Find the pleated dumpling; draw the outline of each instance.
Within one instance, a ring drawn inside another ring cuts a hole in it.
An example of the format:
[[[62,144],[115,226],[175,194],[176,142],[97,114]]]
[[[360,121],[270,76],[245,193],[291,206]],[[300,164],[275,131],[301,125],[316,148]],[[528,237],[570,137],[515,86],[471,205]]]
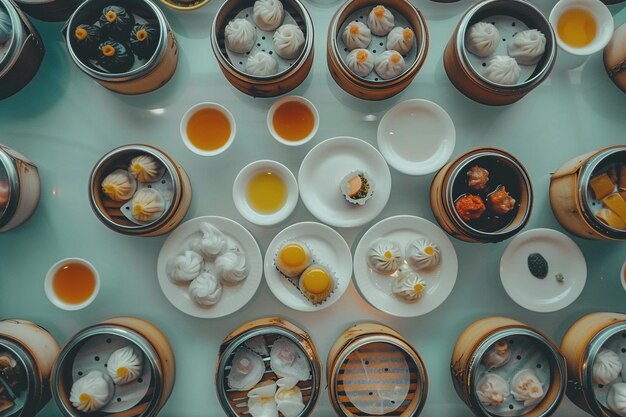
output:
[[[509,56],[514,58],[520,65],[533,65],[537,63],[543,55],[545,50],[546,40],[545,35],[540,31],[536,29],[530,29],[518,33],[508,42],[507,47]]]
[[[381,78],[386,80],[394,78],[403,73],[406,67],[406,64],[404,59],[400,53],[394,50],[387,50],[380,54],[377,59],[375,65],[375,71]]]
[[[128,170],[138,181],[143,183],[148,182],[152,182],[157,180],[159,176],[159,171],[160,167],[156,159],[149,155],[139,155],[131,160],[129,165]]]
[[[245,19],[237,18],[229,22],[225,29],[225,39],[226,47],[230,50],[237,53],[245,53],[250,51],[253,47],[256,41],[256,30],[252,23]]]
[[[137,379],[141,375],[143,364],[143,355],[135,350],[132,346],[127,346],[117,350],[112,353],[107,362],[107,371],[109,375],[117,385],[121,385],[129,383]]]
[[[145,222],[149,221],[153,221],[159,218],[165,212],[165,201],[160,193],[152,188],[145,188],[138,191],[134,196],[131,202],[131,214],[136,220]]]
[[[626,417],[626,383],[616,383],[611,386],[607,398],[607,405],[609,409],[617,414],[622,417]]]
[[[286,24],[279,27],[274,34],[273,37],[274,50],[279,56],[285,59],[295,59],[301,52],[305,42],[305,37],[303,31],[297,25],[291,24]]]
[[[607,385],[616,379],[622,371],[622,367],[623,365],[618,355],[611,350],[602,348],[597,354],[592,369],[593,381],[598,384]]]
[[[375,61],[373,55],[366,49],[362,49],[358,48],[360,49],[355,49],[349,53],[346,59],[346,64],[350,70],[360,77],[365,77],[371,72],[374,67],[374,63]]]
[[[11,39],[12,33],[12,26],[11,19],[6,10],[0,9],[0,44],[5,43]]]
[[[393,15],[390,10],[381,5],[378,5],[372,9],[368,16],[367,22],[370,29],[373,34],[380,36],[384,36],[388,34],[393,28],[395,23],[395,19]]]
[[[418,270],[431,269],[435,267],[440,263],[441,257],[441,252],[439,247],[435,242],[428,238],[424,237],[420,237],[409,244],[406,249],[406,260],[413,269]]]
[[[174,283],[188,283],[197,277],[202,271],[204,264],[202,256],[195,252],[189,250],[169,261],[166,268],[167,274]]]
[[[227,246],[227,242],[225,237],[221,230],[209,223],[203,222],[200,226],[200,232],[202,233],[202,237],[192,240],[190,244],[191,249],[199,253],[204,259],[211,260],[215,259]]]
[[[377,239],[367,251],[367,261],[369,266],[378,273],[387,275],[396,272],[402,263],[402,252],[398,243],[397,242],[385,239]]]
[[[114,392],[114,387],[113,382],[109,376],[97,370],[93,370],[86,375],[74,382],[71,388],[70,395],[70,401],[75,409],[80,411],[89,413],[101,409],[112,399]]]
[[[249,268],[245,254],[236,248],[235,250],[231,250],[223,254],[216,258],[214,263],[217,274],[225,283],[236,284],[244,280],[248,276]]]
[[[490,60],[485,69],[484,76],[489,80],[495,83],[505,85],[512,85],[517,84],[520,76],[520,69],[515,59],[508,56],[495,56]]]
[[[536,375],[531,369],[523,369],[515,374],[511,380],[511,391],[516,401],[522,401],[525,407],[538,404],[542,400],[546,393],[541,382]]]
[[[473,54],[479,57],[486,57],[494,53],[500,42],[500,34],[498,29],[491,23],[479,22],[472,25],[466,33],[465,44],[467,49]]]
[[[305,407],[302,393],[299,387],[297,386],[298,380],[291,377],[279,379],[276,383],[278,388],[274,396],[277,406],[277,411],[281,413],[285,417],[298,417]]]
[[[349,51],[359,48],[366,48],[371,42],[371,38],[372,38],[370,30],[364,23],[356,21],[358,22],[351,22],[347,25],[342,34],[342,39],[346,47]]]
[[[502,404],[509,395],[509,385],[507,381],[499,375],[487,373],[482,379],[481,377],[476,386],[476,395],[481,403],[486,406],[498,406]]]
[[[264,31],[273,31],[281,25],[284,17],[284,8],[282,3],[278,0],[258,0],[254,2],[253,11],[253,20],[258,28]]]
[[[394,50],[402,54],[407,54],[412,47],[415,37],[415,35],[412,29],[408,27],[396,27],[387,35],[387,48],[390,50]]]
[[[128,172],[119,168],[105,177],[101,184],[102,191],[106,196],[115,201],[126,201],[131,199],[135,193],[137,185],[134,177]]]
[[[249,74],[256,76],[267,76],[276,74],[278,71],[278,64],[277,60],[266,52],[259,51],[253,55],[250,55],[247,60],[245,66],[245,71]]]
[[[210,306],[216,304],[222,296],[222,286],[218,278],[209,272],[203,272],[191,282],[188,288],[188,292],[191,299],[197,304],[201,306]]]

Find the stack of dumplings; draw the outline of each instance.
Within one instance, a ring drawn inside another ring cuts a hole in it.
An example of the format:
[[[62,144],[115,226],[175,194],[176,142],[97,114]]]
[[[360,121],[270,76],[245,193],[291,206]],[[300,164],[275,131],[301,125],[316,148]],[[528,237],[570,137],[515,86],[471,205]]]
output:
[[[179,255],[169,260],[166,266],[166,272],[171,281],[176,285],[187,286],[189,298],[196,304],[202,307],[208,307],[217,303],[221,298],[223,291],[223,284],[233,286],[237,285],[247,278],[249,271],[247,257],[238,246],[229,243],[228,238],[216,227],[208,223],[201,223],[200,228],[200,236],[192,239],[186,249]]]
[[[542,32],[536,29],[530,29],[515,33],[507,42],[507,55],[494,55],[501,41],[501,35],[497,27],[493,23],[477,22],[468,29],[465,38],[465,45],[467,50],[474,55],[481,58],[491,57],[484,67],[482,75],[490,81],[502,85],[515,85],[519,83],[521,69],[519,65],[536,65],[541,59],[545,51],[546,38]]]
[[[225,45],[228,50],[235,53],[248,55],[243,70],[250,75],[262,77],[276,75],[279,71],[279,61],[273,53],[285,60],[293,60],[299,57],[305,46],[305,35],[301,28],[294,24],[283,24],[285,13],[283,5],[279,0],[258,0],[254,3],[251,21],[244,18],[236,18],[230,21],[225,29]],[[266,38],[266,34],[257,31],[270,32],[273,40],[273,51],[260,50],[252,51],[256,44],[260,44],[256,37]]]
[[[362,78],[368,77],[373,70],[383,80],[394,79],[404,72],[407,66],[404,58],[412,48],[415,40],[415,35],[412,29],[408,27],[395,26],[395,19],[392,12],[380,4],[371,9],[367,18],[367,25],[359,21],[355,21],[348,23],[341,33],[341,39],[349,53],[345,60],[347,67],[356,75]],[[375,50],[370,51],[366,48],[372,44],[372,34],[381,37],[386,37],[387,45],[387,50],[383,51],[377,55]]]

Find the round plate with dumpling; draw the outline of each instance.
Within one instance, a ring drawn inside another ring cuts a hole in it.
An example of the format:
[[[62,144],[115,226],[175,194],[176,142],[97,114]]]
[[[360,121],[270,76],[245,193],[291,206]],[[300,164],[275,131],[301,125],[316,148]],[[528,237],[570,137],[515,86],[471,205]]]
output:
[[[456,281],[458,266],[456,252],[449,238],[439,227],[427,220],[414,216],[402,215],[384,219],[373,226],[363,235],[356,248],[354,255],[354,275],[357,286],[364,298],[372,305],[382,311],[395,316],[404,317],[413,317],[423,315],[437,308],[450,294]],[[420,286],[420,290],[415,294],[413,289]],[[386,259],[393,259],[393,262],[385,262]]]
[[[237,222],[223,217],[215,216],[196,217],[182,224],[167,238],[160,251],[157,264],[157,274],[160,286],[165,296],[176,308],[189,315],[202,318],[215,318],[231,314],[245,306],[254,295],[260,283],[263,272],[262,256],[258,244],[250,232]],[[212,230],[216,229],[224,235],[225,243],[221,249],[197,271],[196,258],[202,263],[202,258],[210,255],[211,248],[208,244],[203,247],[198,247],[198,242],[202,235],[201,231],[208,224]],[[246,264],[246,276],[238,282],[237,272],[234,268],[229,274],[223,274],[224,265],[236,263],[242,254]],[[206,297],[216,288],[203,287],[204,281],[213,277],[218,278],[221,291],[218,298],[210,299]],[[181,259],[175,283],[172,277],[173,260],[180,256],[185,256],[189,262]],[[196,282],[199,276],[200,281]]]

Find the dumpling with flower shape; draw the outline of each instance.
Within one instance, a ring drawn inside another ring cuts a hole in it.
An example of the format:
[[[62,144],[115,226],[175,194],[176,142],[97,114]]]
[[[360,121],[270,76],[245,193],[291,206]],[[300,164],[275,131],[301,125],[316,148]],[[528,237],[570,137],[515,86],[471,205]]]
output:
[[[88,58],[96,58],[98,54],[98,47],[101,41],[100,28],[94,25],[80,24],[75,28],[74,33],[73,44],[77,53],[83,57]]]
[[[200,254],[204,259],[211,260],[215,259],[219,254],[223,252],[227,245],[226,239],[223,233],[218,228],[207,222],[203,222],[200,226],[200,230],[202,236],[191,241],[190,245],[192,249]]]
[[[416,270],[422,270],[431,269],[437,266],[441,260],[441,251],[438,245],[430,239],[426,237],[420,237],[409,244],[406,249],[406,260],[411,267]]]
[[[376,60],[375,65],[375,71],[381,78],[386,80],[394,78],[403,73],[406,67],[406,64],[404,59],[400,53],[394,50],[387,50],[380,54]]]
[[[356,21],[358,22],[351,22],[347,25],[342,34],[342,39],[346,48],[351,51],[351,50],[359,48],[366,48],[371,42],[371,31],[364,23]]]
[[[285,417],[298,417],[305,407],[301,390],[297,385],[298,381],[299,380],[289,377],[279,379],[276,384],[278,388],[274,396],[277,406],[277,411],[281,413]]]
[[[253,47],[256,41],[257,36],[256,34],[256,30],[253,24],[247,20],[242,18],[236,18],[229,22],[225,29],[225,39],[226,47],[230,50],[237,53],[245,53],[250,51]]]
[[[129,71],[135,63],[135,55],[122,43],[109,39],[101,43],[98,48],[97,61],[98,65],[110,73],[123,73]]]
[[[373,54],[366,49],[355,49],[350,52],[346,58],[346,64],[351,71],[357,75],[361,77],[365,77],[373,70],[375,61]]]
[[[188,292],[191,299],[197,304],[201,306],[210,306],[216,304],[219,300],[222,294],[222,286],[218,278],[209,272],[203,272],[191,282],[188,288]]]
[[[398,276],[394,281],[392,285],[392,293],[403,301],[411,303],[418,301],[424,294],[426,287],[426,282],[420,278],[418,274],[407,265],[402,265],[399,270]]]
[[[126,201],[131,199],[135,193],[137,186],[135,178],[126,171],[121,169],[117,169],[105,177],[101,184],[102,191],[106,196],[115,201]]]
[[[478,22],[470,27],[466,34],[465,43],[467,49],[473,54],[479,57],[486,57],[492,54],[496,49],[499,44],[501,36],[498,29],[492,23]]]
[[[367,22],[370,29],[372,33],[379,36],[383,36],[388,34],[393,28],[395,23],[395,19],[393,15],[390,10],[381,5],[379,5],[374,7],[371,11],[368,16]]]
[[[508,56],[495,56],[488,62],[483,75],[490,81],[498,84],[507,85],[513,85],[518,83],[520,76],[520,68],[515,59]]]
[[[515,374],[511,380],[510,387],[511,385],[511,391],[516,401],[522,401],[525,407],[535,405],[543,399],[546,393],[543,388],[543,383],[541,383],[534,371],[527,369],[523,369]]]
[[[257,76],[268,76],[276,74],[278,71],[278,62],[271,54],[270,56],[267,52],[259,51],[254,54],[249,56],[246,62],[245,67],[245,72],[252,75]]]
[[[367,255],[367,261],[369,266],[378,273],[387,275],[396,272],[402,263],[402,253],[399,244],[395,241],[384,239],[377,239],[368,250]]]
[[[295,59],[301,52],[305,43],[305,36],[302,30],[297,25],[291,24],[284,24],[276,30],[273,36],[273,43],[275,52],[281,57],[285,59]]]
[[[214,264],[218,276],[227,283],[236,284],[244,280],[248,276],[249,268],[245,254],[236,248],[217,257]]]
[[[500,406],[510,394],[510,390],[508,382],[500,376],[495,374],[488,373],[480,379],[476,385],[476,395],[481,403],[486,406]]]
[[[128,170],[138,181],[143,183],[156,181],[158,179],[160,166],[156,159],[150,155],[144,154],[136,157],[131,160],[129,165]]]
[[[127,346],[117,350],[112,353],[107,362],[107,371],[109,375],[113,380],[115,384],[120,385],[126,384],[135,380],[141,375],[143,364],[143,355],[139,353],[131,346]]]
[[[125,8],[116,5],[112,5],[104,8],[100,17],[99,20],[101,30],[112,38],[122,42],[126,42],[135,22],[134,14],[128,12]]]
[[[412,47],[414,41],[415,35],[412,29],[408,27],[396,27],[387,35],[387,49],[394,50],[404,55],[407,54]]]
[[[151,58],[155,51],[159,40],[159,28],[155,26],[147,24],[136,24],[130,34],[130,46],[139,59],[147,59]]]
[[[88,374],[77,380],[73,384],[70,391],[70,401],[76,410],[88,413],[96,411],[104,407],[112,398],[114,394],[114,387],[112,379],[107,375],[102,372],[95,370],[91,370]]]
[[[177,256],[168,262],[166,269],[167,274],[174,283],[187,283],[193,280],[201,273],[204,266],[203,259],[197,252],[187,250],[181,255]]]
[[[143,222],[147,222],[156,220],[165,212],[165,201],[162,195],[157,191],[151,188],[144,188],[135,193],[130,204],[132,216],[137,220]]]

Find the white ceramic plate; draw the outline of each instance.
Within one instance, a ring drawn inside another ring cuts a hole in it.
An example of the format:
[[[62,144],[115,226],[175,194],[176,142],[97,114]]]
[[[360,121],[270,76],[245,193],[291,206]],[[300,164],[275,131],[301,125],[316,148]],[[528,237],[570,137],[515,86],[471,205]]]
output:
[[[217,318],[233,313],[245,306],[254,295],[260,283],[263,271],[262,256],[256,241],[250,232],[237,222],[223,217],[213,216],[205,216],[191,219],[176,228],[164,243],[159,254],[157,266],[158,281],[165,296],[176,308],[189,315],[202,318]],[[188,295],[188,285],[176,285],[168,277],[166,271],[166,265],[168,261],[188,248],[190,240],[200,236],[200,224],[204,222],[210,223],[224,233],[230,243],[235,243],[246,255],[250,269],[247,278],[238,285],[223,285],[223,291],[220,300],[213,306],[203,307],[195,303]]]
[[[377,134],[378,148],[388,163],[400,172],[410,175],[422,175],[429,174],[438,170],[448,161],[454,149],[456,137],[455,128],[451,118],[445,110],[433,102],[419,99],[415,99],[402,102],[393,107],[384,115],[379,124]]]
[[[507,293],[517,304],[529,310],[539,312],[553,312],[566,307],[576,300],[582,291],[586,282],[587,270],[585,259],[581,251],[574,241],[563,233],[550,229],[539,228],[526,231],[516,236],[509,244],[502,255],[500,263],[500,278]],[[533,253],[539,253],[545,258],[548,264],[548,275],[543,279],[538,279],[531,274],[528,268],[528,256]],[[563,274],[564,279],[563,283],[558,282],[555,275],[559,273]]]
[[[381,154],[371,145],[362,140],[350,137],[337,137],[328,139],[314,147],[306,156],[302,162],[298,175],[298,180],[301,199],[309,211],[319,220],[332,226],[341,227],[355,227],[360,226],[374,219],[384,208],[388,201],[391,189],[391,175],[387,164]],[[340,181],[351,172],[361,170],[367,173],[374,183],[375,187],[372,197],[362,206],[350,204],[340,191]]]
[[[343,295],[349,284],[352,274],[352,259],[350,249],[343,237],[330,227],[316,222],[303,222],[289,226],[277,234],[269,245],[266,253],[264,266],[265,278],[272,293],[284,304],[293,309],[303,311],[315,311],[323,309],[333,304]],[[284,242],[295,239],[307,244],[318,262],[328,267],[334,272],[336,280],[336,288],[328,300],[319,305],[314,305],[303,296],[297,287],[275,269],[274,260],[279,248]]]
[[[357,246],[354,256],[354,270],[355,280],[359,290],[366,300],[372,305],[382,311],[395,316],[404,317],[413,317],[423,315],[433,310],[445,301],[451,292],[456,281],[458,266],[456,252],[449,238],[439,227],[427,220],[415,216],[401,215],[385,219],[372,226],[363,236]],[[420,276],[426,283],[426,291],[422,298],[414,303],[406,303],[395,297],[390,290],[394,277],[379,274],[372,270],[367,263],[367,251],[376,239],[383,238],[393,240],[400,244],[403,254],[407,245],[421,235],[432,239],[439,247],[441,251],[441,261],[437,267],[429,271],[418,272]]]

